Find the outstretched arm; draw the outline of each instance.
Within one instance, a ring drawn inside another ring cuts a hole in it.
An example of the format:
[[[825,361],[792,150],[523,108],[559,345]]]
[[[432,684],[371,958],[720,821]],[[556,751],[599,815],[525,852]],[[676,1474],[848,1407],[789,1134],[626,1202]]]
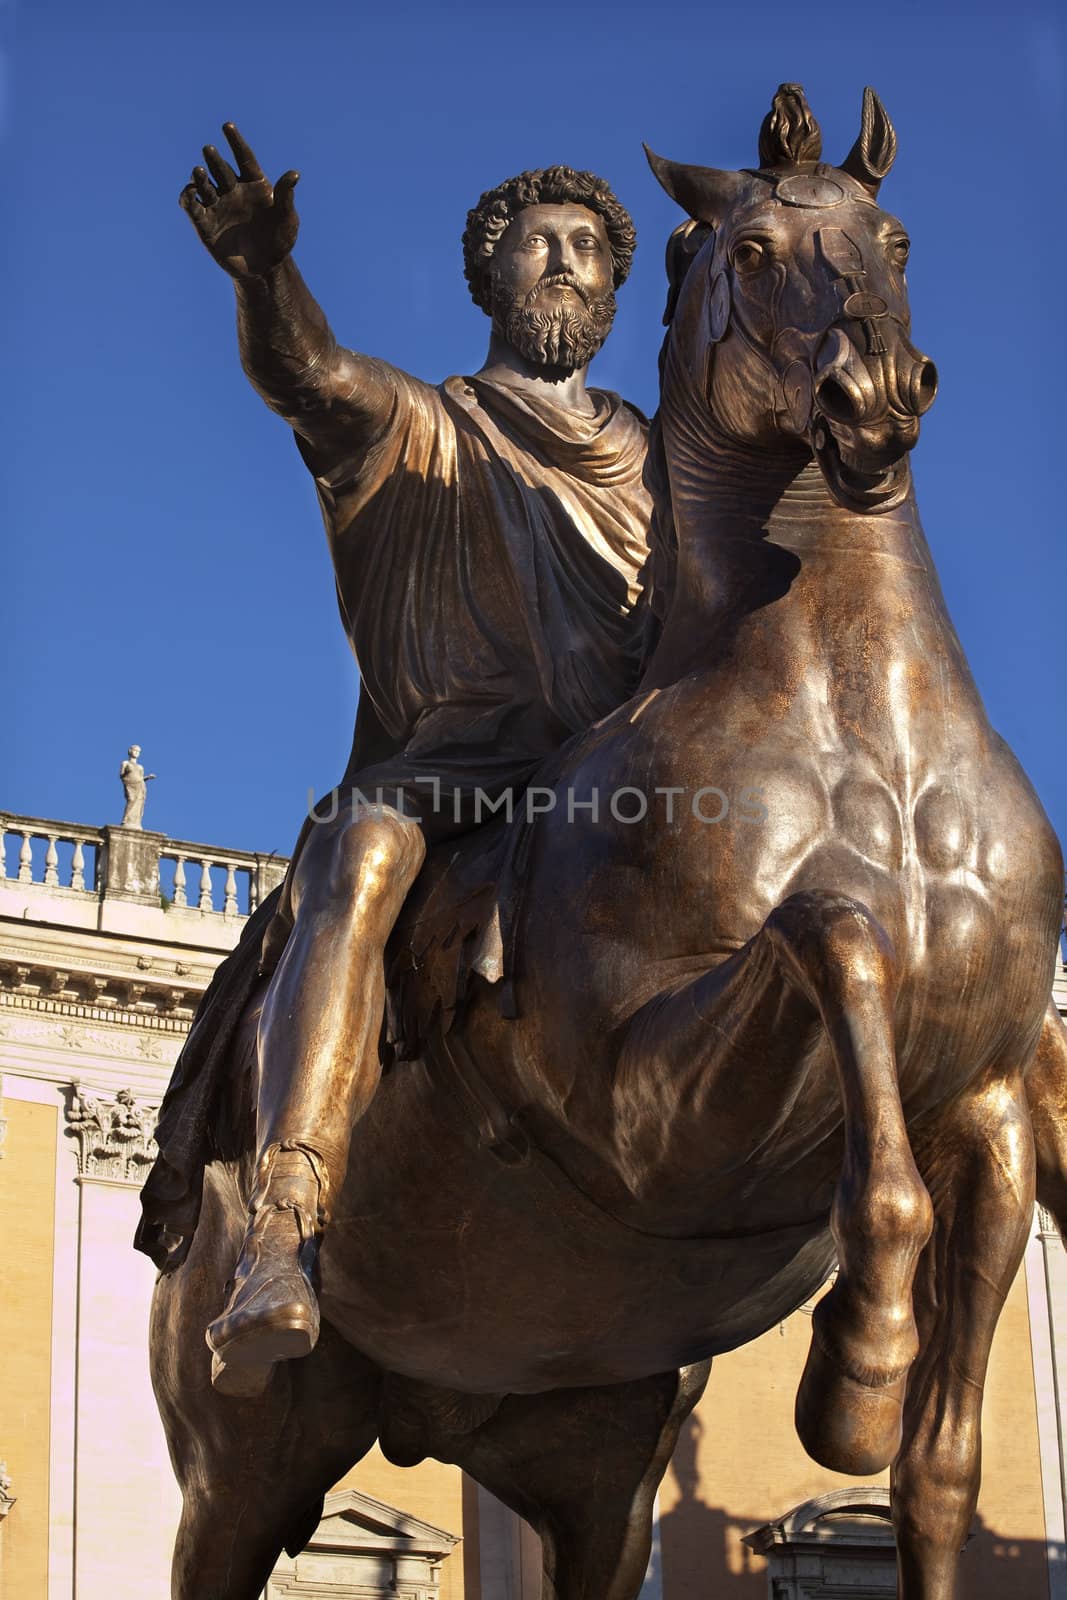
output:
[[[243,368],[257,391],[308,443],[325,468],[340,450],[349,455],[362,432],[369,438],[387,420],[395,395],[389,365],[340,348],[291,257],[299,226],[292,195],[300,174],[288,171],[272,187],[236,126],[228,122],[223,129],[237,163],[236,172],[214,146],[204,146],[205,166],[194,167],[191,182],[182,190],[180,201],[210,254],[234,280],[237,298],[239,343]]]

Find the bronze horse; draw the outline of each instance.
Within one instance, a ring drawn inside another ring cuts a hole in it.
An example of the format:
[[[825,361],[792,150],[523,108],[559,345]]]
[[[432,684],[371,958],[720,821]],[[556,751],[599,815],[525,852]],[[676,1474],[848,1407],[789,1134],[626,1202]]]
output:
[[[546,1600],[634,1600],[646,1571],[654,1493],[713,1356],[754,1338],[817,1291],[836,1258],[837,1283],[817,1306],[796,1425],[811,1455],[835,1470],[868,1474],[891,1464],[904,1600],[948,1600],[977,1497],[981,1390],[992,1334],[1031,1226],[1036,1166],[1026,1075],[1042,1039],[1030,1086],[1045,1193],[1064,1216],[1067,1049],[1048,1008],[1063,881],[1059,847],[1023,772],[990,727],[946,611],[917,515],[907,461],[937,377],[910,341],[903,227],[875,203],[896,139],[877,97],[866,91],[861,136],[840,169],[821,164],[818,131],[799,91],[785,85],[761,131],[759,170],[731,174],[649,158],[660,180],[691,217],[669,249],[672,285],[657,432],[659,542],[673,595],[639,696],[566,748],[550,774],[555,805],[525,831],[512,971],[518,1015],[504,1018],[492,985],[475,976],[450,1029],[439,1020],[417,1059],[395,1063],[354,1135],[350,1167],[321,1256],[322,1339],[310,1357],[278,1367],[263,1395],[236,1400],[212,1391],[203,1328],[217,1311],[243,1229],[254,1134],[246,1084],[257,1010],[251,1006],[233,1068],[231,1110],[188,1259],[156,1287],[152,1334],[154,1380],[185,1502],[173,1565],[175,1600],[255,1600],[282,1548],[297,1551],[315,1528],[323,1495],[377,1439],[393,1461],[452,1460],[530,1521],[543,1537]],[[412,910],[448,885],[433,863]]]

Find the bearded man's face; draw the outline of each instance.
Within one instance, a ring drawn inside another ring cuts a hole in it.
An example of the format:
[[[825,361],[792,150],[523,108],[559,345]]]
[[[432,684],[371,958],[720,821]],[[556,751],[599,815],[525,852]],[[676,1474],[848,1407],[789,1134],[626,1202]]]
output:
[[[492,273],[492,315],[494,327],[522,357],[532,363],[570,371],[587,365],[606,339],[614,318],[613,267],[605,226],[599,215],[577,204],[547,204],[526,207],[509,225],[494,253]]]

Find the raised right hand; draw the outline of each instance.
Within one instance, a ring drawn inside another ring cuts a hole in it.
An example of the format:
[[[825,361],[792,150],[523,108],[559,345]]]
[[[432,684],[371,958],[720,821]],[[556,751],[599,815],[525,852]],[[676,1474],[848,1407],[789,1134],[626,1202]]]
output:
[[[284,174],[272,188],[251,150],[232,122],[222,128],[238,165],[236,173],[213,145],[204,146],[205,166],[194,167],[191,179],[178,198],[212,257],[234,278],[265,276],[290,254],[296,240],[299,223],[292,196],[300,174],[292,170]]]

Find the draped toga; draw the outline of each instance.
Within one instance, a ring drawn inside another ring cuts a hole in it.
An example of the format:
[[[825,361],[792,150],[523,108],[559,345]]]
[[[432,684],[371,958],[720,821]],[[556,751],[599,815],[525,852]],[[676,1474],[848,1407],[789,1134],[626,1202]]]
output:
[[[315,479],[334,565],[339,609],[362,676],[359,716],[344,781],[367,794],[412,784],[417,777],[439,776],[460,827],[473,820],[470,804],[478,788],[491,795],[523,786],[546,756],[626,700],[635,689],[651,631],[647,541],[652,506],[643,479],[648,424],[615,394],[590,390],[591,415],[484,377],[452,377],[437,388],[381,365],[394,396],[388,419],[373,438],[328,462],[296,436]],[[280,922],[275,894],[250,918],[238,947],[219,968],[200,1006],[163,1103],[157,1132],[160,1154],[144,1188],[137,1244],[165,1269],[182,1260],[192,1235],[230,1043]]]
[[[386,752],[395,771],[433,770],[432,757],[441,756],[446,769],[490,778],[504,766],[527,767],[625,700],[636,685],[650,625],[645,595],[650,502],[642,480],[646,438],[645,419],[614,395],[593,390],[591,417],[482,378],[451,378],[437,389],[397,372],[389,422],[370,446],[316,474],[316,482],[334,564],[341,617],[359,664],[362,696],[373,712],[378,751],[358,736],[346,778],[363,773]]]

